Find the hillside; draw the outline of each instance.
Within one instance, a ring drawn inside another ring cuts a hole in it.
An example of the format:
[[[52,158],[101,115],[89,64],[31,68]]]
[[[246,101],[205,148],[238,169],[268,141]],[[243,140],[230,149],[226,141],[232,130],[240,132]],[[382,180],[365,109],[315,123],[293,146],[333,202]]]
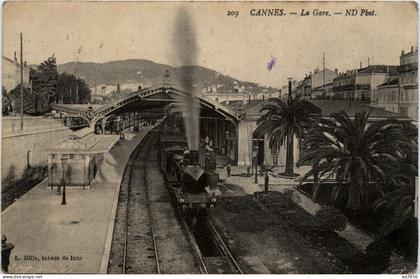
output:
[[[164,71],[168,70],[174,83],[180,83],[183,72],[187,70],[193,72],[193,81],[194,87],[201,91],[202,88],[209,87],[213,84],[218,86],[217,92],[224,93],[229,91],[234,92],[236,83],[241,87],[244,86],[245,91],[255,94],[263,91],[263,87],[251,82],[245,82],[239,81],[229,76],[223,75],[213,70],[200,66],[172,67],[168,65],[160,64],[148,60],[136,59],[130,59],[132,60],[115,61],[103,63],[79,62],[71,62],[59,65],[57,70],[61,73],[66,72],[85,79],[91,88],[96,85],[100,88],[110,88],[114,89],[119,82],[121,88],[137,88],[137,84],[145,87],[162,82]],[[101,93],[98,88],[98,94],[109,94],[105,90]],[[274,91],[274,88],[266,88],[270,91]]]

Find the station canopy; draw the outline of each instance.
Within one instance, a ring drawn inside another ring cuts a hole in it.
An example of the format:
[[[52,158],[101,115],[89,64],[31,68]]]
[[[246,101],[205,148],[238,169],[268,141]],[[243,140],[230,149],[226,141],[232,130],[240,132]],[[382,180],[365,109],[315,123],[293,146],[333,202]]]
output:
[[[119,139],[119,135],[102,135],[94,134],[92,130],[88,127],[77,131],[71,134],[65,141],[50,148],[48,151],[49,154],[90,154],[105,153],[109,151],[115,144]]]

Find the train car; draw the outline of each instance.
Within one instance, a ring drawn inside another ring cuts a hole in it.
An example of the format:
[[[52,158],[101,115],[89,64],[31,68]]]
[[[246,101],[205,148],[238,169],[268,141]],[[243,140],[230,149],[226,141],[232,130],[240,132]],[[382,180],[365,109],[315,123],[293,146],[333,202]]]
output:
[[[209,183],[206,172],[198,163],[198,151],[189,151],[189,153],[184,154],[184,160],[180,166],[181,170],[179,171],[181,179],[181,186],[174,191],[177,198],[177,201],[184,211],[189,210],[195,210],[196,214],[204,213],[199,209],[213,208],[216,203],[216,198],[214,194],[209,193]]]
[[[160,140],[160,158],[161,168],[176,198],[178,206],[182,209],[184,213],[188,211],[198,215],[202,213],[204,209],[214,207],[216,203],[216,197],[208,191],[209,187],[209,173],[199,164],[198,159],[199,156],[198,151],[192,151],[188,150],[185,138],[179,135],[161,135]]]
[[[159,141],[159,153],[158,155],[160,159],[161,168],[165,175],[171,168],[171,160],[173,154],[179,154],[183,155],[184,151],[188,149],[188,144],[185,136],[181,135],[169,135],[161,134]]]

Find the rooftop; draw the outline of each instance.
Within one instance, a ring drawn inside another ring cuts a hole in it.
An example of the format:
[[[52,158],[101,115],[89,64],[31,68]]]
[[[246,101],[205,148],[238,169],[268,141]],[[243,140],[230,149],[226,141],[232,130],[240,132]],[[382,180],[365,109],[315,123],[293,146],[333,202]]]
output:
[[[367,112],[371,110],[370,117],[375,119],[397,118],[401,120],[405,120],[409,121],[408,118],[399,114],[382,109],[376,108],[364,103],[360,103],[350,102],[347,100],[308,100],[317,106],[321,109],[321,113],[323,117],[327,117],[334,113],[342,111],[346,112],[350,117],[354,117],[356,113],[361,112]],[[253,119],[262,115],[261,110],[268,101],[267,99],[265,100],[252,100],[250,104],[245,104],[241,101],[232,101],[226,106],[233,110],[237,111],[241,110],[243,112],[249,117]]]
[[[89,128],[85,128],[71,134],[68,139],[61,143],[56,145],[49,149],[48,148],[48,153],[59,154],[87,154],[104,153],[108,152],[119,139],[119,135],[102,135],[94,134]]]
[[[399,79],[397,78],[393,78],[395,79],[392,79],[378,86],[378,88],[381,87],[396,85],[400,84],[399,83]]]
[[[383,65],[372,65],[358,70],[357,73],[365,74],[366,73],[390,73],[397,72],[397,66]]]
[[[93,110],[94,111],[104,106],[103,104],[56,104],[53,106],[57,107],[61,107],[68,108],[79,111],[84,112],[88,110],[91,106]]]

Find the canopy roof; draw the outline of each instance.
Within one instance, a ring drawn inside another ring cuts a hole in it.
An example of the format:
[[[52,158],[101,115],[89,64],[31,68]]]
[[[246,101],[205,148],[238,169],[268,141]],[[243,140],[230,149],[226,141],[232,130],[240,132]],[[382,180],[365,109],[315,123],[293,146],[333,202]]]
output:
[[[89,154],[104,153],[108,152],[119,139],[119,135],[101,135],[95,134],[88,128],[84,128],[72,134],[64,141],[47,150],[49,154]]]

